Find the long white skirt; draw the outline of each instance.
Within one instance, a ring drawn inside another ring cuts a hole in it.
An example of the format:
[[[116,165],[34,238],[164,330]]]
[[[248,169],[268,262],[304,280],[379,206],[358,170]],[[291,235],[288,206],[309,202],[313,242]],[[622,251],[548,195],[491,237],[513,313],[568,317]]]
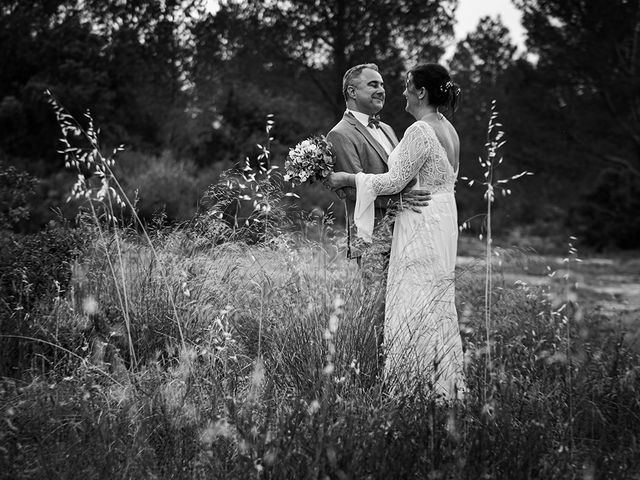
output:
[[[385,377],[388,384],[410,388],[416,382],[433,389],[435,393],[445,399],[460,398],[464,391],[463,360],[462,346],[455,304],[455,282],[454,275],[458,237],[457,210],[453,192],[432,195],[432,201],[418,213],[408,210],[400,212],[395,222],[388,276],[385,313],[384,343],[386,352]]]

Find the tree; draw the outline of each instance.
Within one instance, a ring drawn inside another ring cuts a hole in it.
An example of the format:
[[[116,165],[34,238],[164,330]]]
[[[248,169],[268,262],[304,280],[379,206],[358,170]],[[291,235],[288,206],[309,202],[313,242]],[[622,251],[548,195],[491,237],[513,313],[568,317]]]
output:
[[[508,98],[509,91],[506,87],[509,79],[508,70],[514,67],[516,46],[512,43],[508,29],[502,22],[500,15],[495,18],[485,16],[480,19],[475,30],[457,43],[455,52],[450,62],[450,69],[454,81],[460,85],[462,93],[462,102],[455,116],[455,122],[461,138],[461,175],[470,178],[482,178],[483,170],[476,158],[483,157],[487,140],[485,127],[489,118],[491,101],[496,99],[501,121],[509,117],[509,112],[513,107],[513,99]],[[477,191],[461,184],[458,190],[458,196],[462,218],[471,218],[478,207]],[[503,151],[507,151],[512,146],[510,141]],[[513,131],[509,122],[509,137]]]
[[[243,4],[222,5],[215,15],[209,15],[198,22],[193,31],[195,47],[191,72],[191,109],[194,113],[193,130],[198,138],[199,147],[196,157],[201,164],[215,160],[236,162],[255,151],[256,143],[262,143],[265,138],[264,128],[267,114],[275,114],[277,140],[291,145],[302,137],[323,129],[327,112],[320,97],[306,75],[301,74],[298,67],[280,60],[280,56],[260,40],[264,26],[258,18],[246,16]]]
[[[185,114],[186,97],[183,89],[186,78],[186,66],[191,58],[187,30],[192,13],[197,12],[203,2],[194,1],[188,4],[180,0],[156,1],[41,0],[27,3],[14,1],[5,2],[0,11],[0,63],[5,66],[0,73],[0,90],[4,98],[0,98],[0,122],[5,123],[9,114],[25,120],[21,136],[12,131],[10,137],[0,137],[0,147],[10,155],[30,159],[48,159],[50,164],[38,170],[40,174],[47,174],[54,170],[57,131],[42,93],[49,88],[78,117],[86,109],[91,109],[97,124],[101,126],[105,142],[134,144],[139,148],[159,149],[171,143],[176,134],[175,129],[186,122],[170,121]]]
[[[245,28],[228,29],[224,45],[227,50],[234,50],[241,46],[263,53],[265,60],[255,65],[257,71],[269,68],[268,62],[276,61],[279,69],[286,65],[307,75],[324,102],[330,107],[335,118],[341,115],[344,108],[341,86],[342,76],[349,66],[359,63],[375,61],[381,66],[387,82],[399,88],[406,63],[424,59],[437,60],[444,51],[443,47],[452,34],[453,15],[457,0],[333,0],[322,2],[311,0],[284,1],[280,0],[258,1],[229,0],[223,3],[216,16],[227,19],[232,17]],[[247,39],[247,30],[254,34]]]
[[[516,47],[511,40],[508,28],[504,25],[499,14],[495,19],[487,16],[480,19],[475,31],[468,34],[466,38],[459,42],[451,63],[451,68],[459,80],[463,79],[469,87],[490,86],[495,86],[501,76],[514,62]]]
[[[528,32],[527,44],[532,52],[538,56],[537,70],[539,75],[547,77],[554,82],[549,89],[561,114],[566,135],[570,142],[566,157],[569,163],[580,164],[579,173],[574,175],[584,187],[577,189],[568,205],[571,210],[567,218],[571,231],[580,235],[585,241],[598,248],[618,247],[627,248],[632,247],[628,239],[640,236],[640,225],[634,193],[640,190],[640,2],[625,0],[515,0],[516,5],[523,11],[523,22]]]
[[[190,26],[204,11],[204,0],[107,0],[35,0],[27,2],[7,0],[0,7],[0,133],[0,152],[8,163],[22,167],[43,180],[39,185],[40,196],[31,218],[32,223],[48,220],[50,207],[60,205],[69,181],[61,172],[65,168],[57,151],[59,131],[52,112],[44,97],[44,91],[48,89],[79,119],[85,110],[90,109],[96,125],[101,129],[100,139],[105,149],[124,143],[129,150],[136,150],[156,156],[166,149],[177,150],[190,142],[187,83],[192,54]]]
[[[538,68],[554,78],[557,85],[555,93],[559,103],[563,104],[567,115],[579,120],[569,132],[575,143],[588,148],[609,165],[619,166],[640,177],[640,2],[627,0],[513,0],[523,13],[523,21],[528,33],[527,44],[532,53],[538,55]],[[586,104],[589,111],[597,110],[597,119],[592,131],[585,131],[581,126]],[[611,142],[593,142],[594,135],[610,137]],[[614,128],[608,129],[608,123]]]
[[[483,137],[483,132],[477,128],[478,123],[485,124],[488,117],[491,100],[497,100],[501,111],[505,96],[505,82],[507,70],[514,66],[516,48],[511,39],[508,28],[503,24],[500,16],[493,18],[486,16],[480,19],[475,30],[458,42],[450,64],[451,73],[455,80],[460,86],[463,93],[463,100],[461,108],[461,121],[475,124],[475,134]]]

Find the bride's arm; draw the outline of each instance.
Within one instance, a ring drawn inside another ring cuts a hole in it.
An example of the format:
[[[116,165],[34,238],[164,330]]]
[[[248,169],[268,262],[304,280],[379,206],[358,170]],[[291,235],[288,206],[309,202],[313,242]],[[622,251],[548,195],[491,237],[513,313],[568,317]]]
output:
[[[331,188],[335,189],[347,187],[356,187],[356,175],[366,175],[366,186],[372,189],[371,193],[376,196],[397,194],[403,190],[416,176],[423,165],[432,154],[437,141],[432,132],[428,132],[428,127],[423,124],[415,123],[407,129],[404,137],[397,146],[398,152],[396,160],[392,163],[388,172],[381,174],[372,174],[337,172],[333,174],[327,179]]]
[[[363,184],[370,188],[375,196],[399,193],[411,180],[415,178],[422,167],[434,153],[438,141],[429,127],[423,123],[414,123],[407,130],[397,148],[397,156],[387,173],[376,175],[368,175]]]
[[[403,138],[396,148],[398,149],[395,160],[391,164],[389,172],[382,174],[365,174],[361,172],[356,174],[334,174],[329,177],[329,182],[334,188],[342,186],[356,186],[357,196],[354,214],[354,221],[358,230],[358,235],[366,241],[371,241],[374,222],[374,203],[378,195],[386,195],[398,193],[417,175],[420,169],[434,153],[437,143],[437,139],[429,126],[421,123],[415,123],[408,128]]]

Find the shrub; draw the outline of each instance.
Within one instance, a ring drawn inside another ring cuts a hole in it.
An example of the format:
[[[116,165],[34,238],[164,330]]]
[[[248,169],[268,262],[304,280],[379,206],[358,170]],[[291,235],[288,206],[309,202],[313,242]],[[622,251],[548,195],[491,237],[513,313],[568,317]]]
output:
[[[30,198],[34,193],[38,181],[27,173],[7,164],[0,158],[0,231],[6,229],[10,229],[23,220],[29,219],[30,211],[29,202]]]
[[[85,230],[71,228],[68,224],[51,224],[38,234],[24,235],[6,233],[0,236],[0,289],[2,293],[2,301],[0,305],[0,333],[4,335],[44,337],[51,341],[55,337],[49,337],[52,326],[49,322],[56,322],[54,303],[68,292],[71,276],[73,260],[81,254],[87,240]],[[0,375],[15,375],[28,366],[33,359],[34,347],[33,342],[11,337],[0,338]]]
[[[640,235],[640,194],[640,176],[618,169],[608,169],[602,171],[594,183],[593,188],[573,210],[569,216],[569,225],[576,234],[588,244],[599,250],[610,248],[629,249],[637,249]]]
[[[126,194],[131,200],[136,199],[138,212],[141,218],[148,221],[160,213],[166,216],[166,220],[170,222],[182,222],[192,219],[197,210],[198,202],[205,189],[219,174],[221,169],[199,170],[191,160],[177,160],[170,151],[165,151],[161,156],[155,156],[134,152],[121,152],[118,160],[117,173]]]

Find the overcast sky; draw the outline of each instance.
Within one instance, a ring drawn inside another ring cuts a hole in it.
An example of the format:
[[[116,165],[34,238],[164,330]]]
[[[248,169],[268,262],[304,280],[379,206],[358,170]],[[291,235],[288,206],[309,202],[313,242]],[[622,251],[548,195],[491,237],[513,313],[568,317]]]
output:
[[[520,51],[524,50],[524,45],[525,31],[521,24],[521,15],[519,10],[512,4],[511,0],[459,0],[456,16],[455,34],[457,39],[463,38],[476,27],[480,18],[487,15],[494,17],[499,14],[503,22],[510,30],[512,40],[518,47]]]

